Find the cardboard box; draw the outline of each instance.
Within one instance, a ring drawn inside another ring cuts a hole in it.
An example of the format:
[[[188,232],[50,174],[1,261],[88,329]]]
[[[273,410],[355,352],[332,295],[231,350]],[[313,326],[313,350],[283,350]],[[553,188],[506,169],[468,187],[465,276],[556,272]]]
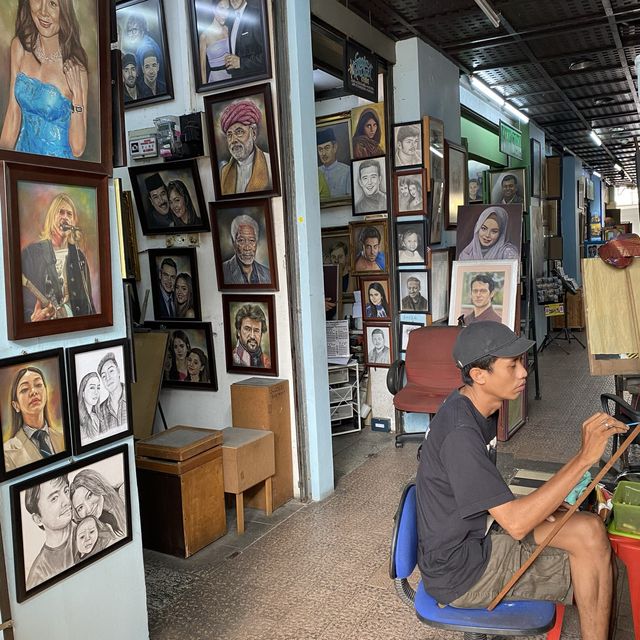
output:
[[[232,426],[272,431],[274,436],[275,460],[275,474],[273,480],[273,509],[277,508],[293,497],[293,483],[289,384],[287,380],[252,377],[231,385]],[[247,490],[245,494],[245,505],[266,511],[265,487],[258,486]]]
[[[585,325],[583,295],[581,287],[576,294],[565,293],[565,302],[567,310],[567,328],[574,329],[584,330]],[[564,316],[552,317],[551,322],[552,329],[557,330],[564,328]]]
[[[237,428],[236,427],[223,429],[223,461],[224,489],[226,493],[238,494],[262,482],[267,478],[275,474],[274,437],[272,432],[253,429]]]

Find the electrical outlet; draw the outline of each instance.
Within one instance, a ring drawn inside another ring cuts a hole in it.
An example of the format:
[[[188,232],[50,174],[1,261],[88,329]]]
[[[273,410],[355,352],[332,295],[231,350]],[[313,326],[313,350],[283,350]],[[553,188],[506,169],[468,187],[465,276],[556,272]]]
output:
[[[199,234],[176,234],[166,236],[166,247],[171,248],[194,248],[199,246]]]

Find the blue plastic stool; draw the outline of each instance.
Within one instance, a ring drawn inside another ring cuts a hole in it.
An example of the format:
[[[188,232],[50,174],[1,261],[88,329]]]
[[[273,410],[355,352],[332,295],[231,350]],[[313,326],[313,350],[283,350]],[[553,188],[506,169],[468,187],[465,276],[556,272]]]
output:
[[[546,601],[503,601],[492,612],[485,609],[464,609],[447,606],[442,608],[425,590],[421,579],[415,592],[407,580],[417,567],[417,552],[418,546],[416,504],[416,488],[413,482],[404,489],[396,516],[391,546],[390,575],[394,581],[398,594],[403,602],[415,609],[418,618],[428,626],[464,632],[464,640],[486,640],[487,635],[524,636],[540,634],[550,630],[546,640],[559,640],[564,612],[564,605]]]

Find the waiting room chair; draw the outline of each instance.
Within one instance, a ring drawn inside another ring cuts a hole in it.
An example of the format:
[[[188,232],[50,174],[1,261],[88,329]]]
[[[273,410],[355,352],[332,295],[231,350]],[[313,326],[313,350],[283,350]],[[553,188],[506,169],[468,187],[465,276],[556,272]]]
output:
[[[464,633],[464,640],[487,640],[487,635],[514,636],[524,636],[540,634],[548,631],[547,640],[560,640],[565,605],[544,601],[502,601],[492,612],[485,609],[465,609],[448,606],[442,607],[425,590],[421,579],[415,591],[408,580],[417,566],[418,537],[417,533],[416,488],[415,483],[410,483],[404,489],[396,515],[391,545],[390,576],[394,581],[398,595],[404,603],[415,609],[418,618],[426,625]]]
[[[621,397],[613,394],[605,393],[600,396],[603,411],[611,415],[625,423],[640,422],[640,410],[628,403]],[[629,474],[640,474],[640,464],[631,465],[629,459],[630,447],[620,456],[621,468],[616,478],[616,483]],[[612,455],[616,452],[626,434],[615,434],[612,438]],[[640,446],[640,435],[631,443],[631,447]],[[637,401],[634,396],[634,403]],[[613,403],[613,410],[610,404]]]
[[[403,429],[403,413],[408,412],[430,414],[435,414],[442,403],[451,392],[461,385],[460,371],[455,364],[452,356],[453,346],[462,327],[454,326],[433,325],[416,329],[410,333],[404,361],[398,358],[391,366],[387,375],[387,386],[393,397],[397,429],[396,447],[402,447],[404,439],[423,439],[424,433],[406,433]]]

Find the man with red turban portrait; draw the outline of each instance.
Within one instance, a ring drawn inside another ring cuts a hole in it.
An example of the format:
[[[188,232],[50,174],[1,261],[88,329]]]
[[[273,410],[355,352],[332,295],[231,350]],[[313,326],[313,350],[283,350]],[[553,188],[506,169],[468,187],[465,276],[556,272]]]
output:
[[[221,162],[220,171],[221,188],[222,194],[229,194],[270,190],[272,186],[272,180],[269,154],[259,148],[256,144],[256,140],[262,119],[262,114],[260,110],[252,100],[244,99],[229,104],[223,111],[220,118],[220,126],[226,138],[230,155],[230,160]]]

